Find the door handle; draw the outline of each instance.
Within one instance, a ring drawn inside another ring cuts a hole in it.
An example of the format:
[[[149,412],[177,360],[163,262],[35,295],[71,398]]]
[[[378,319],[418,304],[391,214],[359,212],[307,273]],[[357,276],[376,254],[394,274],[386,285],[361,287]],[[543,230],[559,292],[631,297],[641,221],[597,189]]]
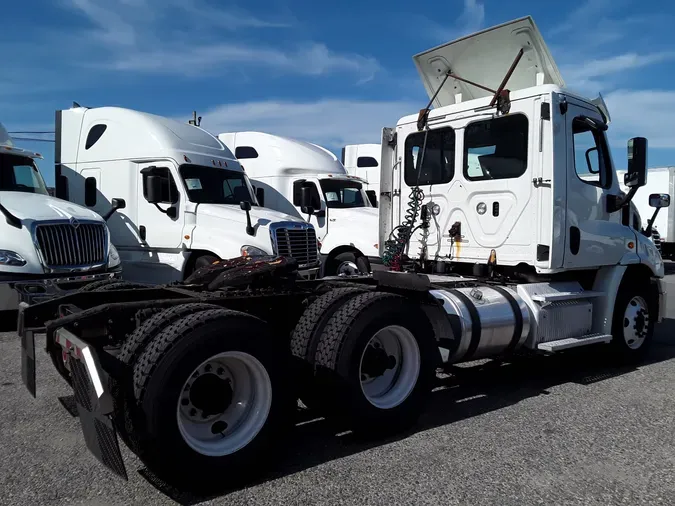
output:
[[[533,177],[532,182],[535,187],[545,186],[546,185],[550,185],[551,181],[551,179],[544,179],[541,177],[537,177],[539,178],[534,178]]]
[[[141,239],[141,240],[145,241],[146,237],[146,227],[142,225],[139,228],[139,235]]]

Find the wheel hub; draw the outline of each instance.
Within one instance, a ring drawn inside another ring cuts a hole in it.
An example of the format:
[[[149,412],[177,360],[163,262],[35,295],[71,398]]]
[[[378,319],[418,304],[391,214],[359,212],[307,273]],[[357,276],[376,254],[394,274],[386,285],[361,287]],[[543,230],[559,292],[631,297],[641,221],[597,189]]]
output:
[[[367,347],[363,358],[361,370],[363,375],[367,377],[378,377],[383,375],[387,370],[392,369],[397,365],[396,357],[388,354],[377,341]]]
[[[206,374],[197,378],[190,388],[188,401],[198,410],[201,410],[204,417],[224,412],[230,405],[232,401],[233,393],[230,379],[224,380],[213,374]]]
[[[338,276],[348,276],[355,275],[359,274],[359,270],[357,265],[353,262],[349,261],[345,261],[338,266],[337,273]]]

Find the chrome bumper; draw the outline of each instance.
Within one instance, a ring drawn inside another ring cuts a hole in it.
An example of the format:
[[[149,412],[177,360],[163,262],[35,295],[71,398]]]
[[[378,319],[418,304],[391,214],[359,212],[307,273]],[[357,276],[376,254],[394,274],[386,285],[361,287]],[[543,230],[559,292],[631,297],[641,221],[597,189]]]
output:
[[[65,277],[10,281],[10,284],[18,294],[20,302],[25,302],[31,305],[46,301],[58,297],[66,295],[71,292],[75,291],[92,282],[108,279],[121,277],[121,270],[115,270],[102,273],[83,275],[77,275]]]

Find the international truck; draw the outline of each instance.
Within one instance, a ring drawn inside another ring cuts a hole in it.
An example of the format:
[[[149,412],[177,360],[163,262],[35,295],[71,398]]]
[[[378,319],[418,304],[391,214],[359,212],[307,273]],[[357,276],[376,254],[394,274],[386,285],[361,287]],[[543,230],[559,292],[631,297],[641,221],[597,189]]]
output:
[[[649,194],[664,192],[672,195],[675,191],[675,167],[655,167],[649,168],[647,182],[641,195],[637,196],[634,200],[639,213],[643,218],[643,227],[647,227],[646,219],[651,217],[649,198]],[[652,237],[659,248],[664,259],[675,260],[675,206],[664,210],[657,215],[652,225]],[[626,170],[618,170],[617,176],[621,182]],[[622,190],[627,191],[626,187],[622,185]]]
[[[56,193],[58,197],[78,203],[98,213],[103,213],[117,202],[124,201],[126,206],[109,220],[111,237],[119,252],[126,281],[156,284],[182,281],[198,268],[222,259],[244,255],[255,256],[276,254],[295,258],[304,276],[316,277],[320,264],[315,228],[300,218],[260,207],[248,177],[235,157],[216,137],[196,125],[125,108],[113,107],[86,108],[75,104],[72,108],[56,111]]]
[[[347,174],[344,166],[333,153],[316,144],[261,132],[242,132],[222,133],[217,136],[234,154],[243,165],[259,196],[264,195],[264,206],[309,221],[315,228],[320,245],[320,253],[322,261],[322,274],[328,276],[371,272],[371,263],[380,263],[378,248],[378,212],[373,205],[376,201],[375,191],[367,191],[364,179]],[[300,200],[303,188],[309,191],[311,205],[303,211]]]
[[[380,222],[380,253],[388,269],[370,275],[299,280],[294,262],[282,257],[238,258],[200,269],[182,284],[75,294],[22,309],[19,315],[24,383],[35,396],[35,332],[45,330],[47,347],[66,350],[85,444],[110,469],[124,477],[127,471],[118,446],[118,434],[155,475],[176,487],[203,490],[253,479],[280,454],[299,396],[307,406],[357,433],[382,437],[414,424],[429,398],[438,367],[452,373],[458,363],[480,360],[519,361],[527,354],[581,353],[592,348],[620,363],[639,362],[651,346],[655,327],[665,314],[664,263],[651,240],[630,225],[630,203],[647,179],[647,139],[639,137],[627,141],[627,193],[622,193],[607,140],[607,112],[602,100],[591,100],[568,90],[531,16],[466,36],[413,57],[429,96],[429,105],[382,131]],[[651,194],[649,202],[656,211],[671,205],[668,193]],[[469,170],[469,155],[477,155],[478,165]],[[311,205],[306,191],[300,204]],[[68,472],[67,463],[53,472]]]
[[[371,143],[369,144],[356,144],[344,146],[341,151],[341,160],[347,172],[352,175],[358,176],[366,181],[366,190],[375,191],[379,196],[380,174],[380,167],[381,145]]]
[[[36,161],[43,159],[42,155],[17,146],[5,127],[0,123],[0,317],[3,329],[13,328],[16,322],[16,313],[21,301],[32,304],[76,290],[92,282],[119,277],[121,269],[119,256],[109,237],[109,232],[104,218],[88,209],[50,196]]]

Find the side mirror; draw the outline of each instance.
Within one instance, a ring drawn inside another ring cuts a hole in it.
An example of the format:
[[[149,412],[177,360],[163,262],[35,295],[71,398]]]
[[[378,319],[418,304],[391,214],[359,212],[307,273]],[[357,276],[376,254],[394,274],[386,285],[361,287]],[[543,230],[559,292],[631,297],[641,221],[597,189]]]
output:
[[[65,200],[69,200],[69,193],[68,180],[65,175],[59,175],[55,181],[55,197]]]
[[[102,217],[107,221],[117,210],[126,208],[126,201],[121,198],[113,198],[111,202],[111,209]]]
[[[650,194],[649,199],[649,206],[657,209],[671,206],[670,205],[670,196],[667,194]]]
[[[648,146],[647,139],[642,137],[637,137],[629,140],[627,145],[628,157],[627,171],[624,177],[624,184],[629,188],[638,188],[644,186],[647,182],[647,148]]]
[[[247,219],[246,230],[247,234],[252,236],[255,235],[255,231],[252,225],[251,220],[250,213],[251,207],[251,203],[247,201],[240,201],[240,208],[246,212],[246,221]]]
[[[255,191],[256,194],[256,198],[258,202],[261,207],[264,207],[265,197],[265,193],[263,188],[256,188]]]
[[[162,196],[163,181],[161,176],[153,175],[148,175],[146,181],[146,198],[149,203],[154,204],[159,203],[163,201]]]
[[[377,196],[375,191],[373,190],[367,190],[366,193],[370,202],[371,203],[373,207],[377,207]]]
[[[84,195],[85,205],[88,207],[95,207],[97,200],[97,192],[96,179],[93,177],[87,177],[85,180],[84,191]]]
[[[314,214],[315,210],[311,202],[311,188],[303,186],[300,190],[300,205],[302,213],[310,215]]]

